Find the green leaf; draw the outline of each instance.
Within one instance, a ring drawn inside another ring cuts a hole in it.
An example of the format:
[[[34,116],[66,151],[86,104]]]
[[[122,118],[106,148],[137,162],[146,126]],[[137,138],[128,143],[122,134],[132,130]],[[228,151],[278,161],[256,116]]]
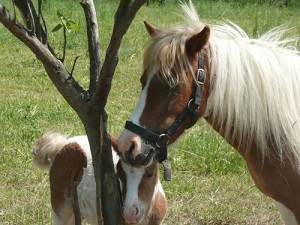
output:
[[[69,33],[71,30],[69,24],[68,26],[68,21],[65,17],[61,17],[60,19],[62,23],[63,28],[67,30]]]
[[[68,22],[65,17],[61,17],[60,19],[62,23],[62,24],[66,29],[67,25]]]
[[[57,16],[58,18],[62,18],[63,16],[62,12],[59,10],[57,10]]]
[[[52,30],[52,32],[56,32],[62,28],[62,24],[59,24],[55,26]]]
[[[69,26],[73,28],[75,30],[79,32],[81,32],[81,27],[79,26],[80,25],[75,22],[71,20],[68,20],[68,22]]]

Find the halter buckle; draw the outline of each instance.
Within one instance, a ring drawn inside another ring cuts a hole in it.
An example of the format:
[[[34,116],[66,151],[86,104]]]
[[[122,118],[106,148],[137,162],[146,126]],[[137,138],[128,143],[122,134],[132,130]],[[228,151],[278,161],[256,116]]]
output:
[[[197,81],[199,85],[203,85],[205,81],[206,74],[204,69],[200,68],[199,68],[197,72]]]
[[[170,136],[166,134],[162,134],[160,135],[159,136],[157,142],[156,140],[156,145],[158,148],[162,148],[166,147],[170,139]]]

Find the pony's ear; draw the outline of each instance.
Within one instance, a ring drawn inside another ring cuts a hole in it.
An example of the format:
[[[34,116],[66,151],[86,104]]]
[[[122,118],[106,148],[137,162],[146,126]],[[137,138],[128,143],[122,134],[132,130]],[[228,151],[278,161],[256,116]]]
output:
[[[189,39],[187,40],[186,45],[186,51],[188,55],[192,55],[192,56],[197,53],[201,51],[202,49],[207,43],[209,39],[210,33],[210,28],[207,26],[205,26],[202,31],[196,34]]]
[[[146,21],[144,21],[145,26],[147,31],[149,35],[153,37],[154,36],[158,34],[159,32],[159,30],[151,25],[151,24]]]
[[[115,152],[116,150],[117,154],[119,152],[118,149],[118,138],[111,134],[109,134],[110,136],[112,146]]]

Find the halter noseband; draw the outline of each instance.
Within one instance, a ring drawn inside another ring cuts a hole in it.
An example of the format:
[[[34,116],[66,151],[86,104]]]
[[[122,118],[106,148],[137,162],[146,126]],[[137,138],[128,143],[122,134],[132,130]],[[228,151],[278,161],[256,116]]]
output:
[[[194,97],[190,99],[185,109],[182,113],[177,119],[170,127],[168,130],[161,134],[157,134],[138,125],[137,125],[130,121],[126,121],[125,128],[139,135],[149,144],[155,149],[156,156],[159,162],[163,164],[164,168],[164,180],[171,180],[171,165],[167,157],[167,146],[171,137],[175,134],[178,129],[183,125],[186,119],[190,116],[192,116],[192,121],[188,128],[192,127],[197,121],[200,109],[202,95],[204,82],[206,77],[206,74],[204,68],[204,53],[198,55],[198,68],[196,76],[196,83],[194,91]],[[137,163],[133,161],[128,163],[135,164]],[[192,103],[195,107],[192,107]]]

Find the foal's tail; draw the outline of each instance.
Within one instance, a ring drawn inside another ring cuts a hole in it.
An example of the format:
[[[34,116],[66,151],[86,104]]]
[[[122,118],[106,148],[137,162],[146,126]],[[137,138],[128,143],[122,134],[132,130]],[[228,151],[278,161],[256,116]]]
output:
[[[63,148],[66,143],[67,137],[61,134],[54,132],[49,132],[47,133],[46,133],[36,141],[34,145],[32,150],[33,160],[35,164],[39,167],[44,169],[50,167],[53,160],[56,154]]]

